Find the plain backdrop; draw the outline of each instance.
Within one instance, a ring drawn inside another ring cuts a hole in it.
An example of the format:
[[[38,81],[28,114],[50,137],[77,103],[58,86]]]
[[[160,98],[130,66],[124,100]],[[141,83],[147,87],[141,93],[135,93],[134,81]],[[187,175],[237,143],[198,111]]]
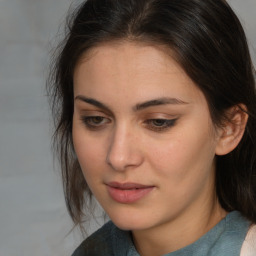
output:
[[[82,239],[77,230],[70,232],[72,224],[65,208],[59,171],[53,168],[53,161],[50,146],[51,129],[49,123],[50,117],[44,88],[48,70],[49,60],[49,52],[59,39],[55,34],[60,34],[59,25],[64,21],[66,13],[72,0],[0,0],[0,256],[69,256]],[[254,63],[256,63],[256,0],[230,0],[229,2],[237,13],[244,27],[248,37]],[[91,231],[96,228],[93,222]],[[72,3],[78,4],[78,0]]]

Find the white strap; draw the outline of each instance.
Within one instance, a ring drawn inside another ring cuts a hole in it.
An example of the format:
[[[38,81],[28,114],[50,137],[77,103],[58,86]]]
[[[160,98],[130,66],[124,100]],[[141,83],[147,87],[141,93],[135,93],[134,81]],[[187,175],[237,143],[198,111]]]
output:
[[[244,242],[243,243],[241,250],[240,256],[256,256],[256,225],[252,225],[254,226],[251,226],[247,234]]]

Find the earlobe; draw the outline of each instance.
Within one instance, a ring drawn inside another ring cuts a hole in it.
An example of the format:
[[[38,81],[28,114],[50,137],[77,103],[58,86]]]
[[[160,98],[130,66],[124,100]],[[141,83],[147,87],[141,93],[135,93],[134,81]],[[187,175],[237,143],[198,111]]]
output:
[[[217,154],[215,155],[225,155],[229,153],[237,147],[243,136],[247,122],[248,118],[248,115],[246,111],[247,109],[245,105],[241,104],[240,104],[230,108],[226,113],[227,119],[222,126],[218,130],[218,139],[215,153]]]

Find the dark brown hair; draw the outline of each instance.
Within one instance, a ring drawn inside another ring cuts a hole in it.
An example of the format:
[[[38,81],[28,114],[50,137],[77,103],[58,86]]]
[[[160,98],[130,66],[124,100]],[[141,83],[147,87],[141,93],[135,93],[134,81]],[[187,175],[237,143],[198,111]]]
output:
[[[252,64],[244,32],[238,19],[225,0],[87,0],[74,13],[67,26],[67,35],[54,59],[54,64],[47,88],[49,94],[56,128],[54,136],[54,147],[60,159],[66,203],[70,214],[76,225],[80,224],[84,215],[85,206],[89,201],[91,193],[82,174],[72,143],[73,89],[73,74],[76,64],[83,53],[103,42],[118,40],[131,40],[139,42],[150,42],[156,45],[163,45],[174,51],[176,60],[204,94],[207,99],[213,122],[218,125],[223,119],[225,111],[234,105],[245,104],[249,117],[244,136],[236,149],[224,156],[216,156],[216,193],[223,208],[228,211],[237,210],[250,220],[256,222],[256,104],[255,81]]]

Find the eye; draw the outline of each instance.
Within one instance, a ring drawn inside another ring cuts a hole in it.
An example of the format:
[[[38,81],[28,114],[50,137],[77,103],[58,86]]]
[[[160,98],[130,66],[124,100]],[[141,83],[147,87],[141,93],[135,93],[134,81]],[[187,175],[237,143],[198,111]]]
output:
[[[147,126],[150,130],[157,131],[163,131],[168,129],[169,128],[170,128],[176,124],[174,123],[178,120],[176,119],[148,119],[150,120],[146,120],[146,122],[145,122]]]
[[[102,116],[82,116],[81,119],[83,123],[84,123],[87,128],[92,129],[102,128],[105,124],[109,123],[111,121],[107,118]]]

